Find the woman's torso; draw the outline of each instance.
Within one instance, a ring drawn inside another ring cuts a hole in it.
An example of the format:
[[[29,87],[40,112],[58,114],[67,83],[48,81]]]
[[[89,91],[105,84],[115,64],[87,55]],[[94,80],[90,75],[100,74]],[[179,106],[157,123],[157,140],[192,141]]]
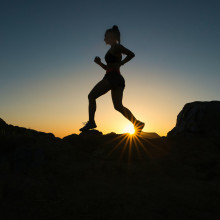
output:
[[[116,65],[117,67],[117,63],[121,62],[122,58],[122,56],[120,52],[118,52],[116,47],[111,47],[113,48],[110,48],[107,52],[105,56],[105,60],[107,64],[107,69],[114,69],[115,67]],[[119,70],[119,67],[116,68]]]

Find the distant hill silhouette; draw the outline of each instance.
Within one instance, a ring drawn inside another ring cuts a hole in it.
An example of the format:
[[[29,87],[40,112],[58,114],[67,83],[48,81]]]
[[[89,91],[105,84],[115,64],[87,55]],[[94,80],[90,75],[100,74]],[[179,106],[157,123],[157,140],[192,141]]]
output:
[[[29,129],[17,126],[9,125],[2,119],[0,117],[0,134],[1,136],[20,137],[32,137],[51,138],[55,138],[54,134],[50,133],[41,132],[31,129]],[[155,138],[160,138],[160,137],[157,133],[153,132],[144,132],[142,131],[141,133],[141,137],[152,139]],[[95,129],[89,131],[80,133],[79,135],[99,135],[103,135],[103,133]],[[117,134],[113,132],[110,133],[105,135],[110,136],[110,135],[113,136],[124,135],[122,134]],[[65,139],[69,136],[65,137],[63,138]],[[74,135],[79,136],[75,134],[74,134]]]
[[[142,130],[141,135],[142,137],[150,139],[159,138],[161,137],[156,133],[154,132],[143,132]]]
[[[191,219],[195,220],[220,219],[219,208],[219,200],[220,190],[219,186],[220,174],[220,139],[218,135],[211,136],[201,133],[188,132],[184,132],[166,137],[160,137],[155,133],[143,132],[140,137],[131,136],[127,134],[110,133],[105,135],[96,130],[83,133],[79,135],[75,134],[68,135],[62,139],[54,137],[51,133],[40,132],[7,124],[0,118],[0,193],[1,215],[5,219],[97,219]],[[178,118],[177,129],[182,122]],[[184,113],[184,120],[189,117]]]

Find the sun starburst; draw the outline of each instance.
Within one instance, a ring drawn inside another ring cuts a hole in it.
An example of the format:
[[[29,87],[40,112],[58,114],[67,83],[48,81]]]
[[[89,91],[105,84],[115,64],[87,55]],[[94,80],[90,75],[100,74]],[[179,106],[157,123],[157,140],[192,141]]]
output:
[[[123,133],[130,133],[128,134],[133,135],[135,132],[134,126],[131,124],[128,125],[124,127],[126,128],[123,129]]]

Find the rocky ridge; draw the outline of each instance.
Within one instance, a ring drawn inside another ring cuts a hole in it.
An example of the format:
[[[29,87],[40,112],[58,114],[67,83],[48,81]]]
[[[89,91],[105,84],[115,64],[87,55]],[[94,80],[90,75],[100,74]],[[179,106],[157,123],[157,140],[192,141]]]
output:
[[[219,219],[220,185],[220,138],[217,134],[218,124],[211,123],[208,130],[201,125],[201,113],[197,113],[193,109],[194,104],[189,104],[178,117],[176,128],[166,137],[159,137],[154,133],[137,137],[126,134],[118,134],[112,133],[104,135],[98,131],[94,131],[78,135],[72,134],[62,139],[54,137],[54,135],[9,125],[0,119],[0,189],[1,215],[6,219],[81,219],[182,219],[204,220],[209,219]],[[199,123],[190,128],[190,119]]]

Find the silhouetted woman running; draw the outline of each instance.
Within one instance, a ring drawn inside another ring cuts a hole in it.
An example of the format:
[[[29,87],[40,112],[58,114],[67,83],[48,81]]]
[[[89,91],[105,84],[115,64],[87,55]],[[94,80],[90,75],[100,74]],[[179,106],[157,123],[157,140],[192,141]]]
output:
[[[120,34],[118,26],[114,25],[111,29],[106,29],[104,41],[112,47],[107,51],[105,56],[105,60],[107,64],[102,63],[100,57],[95,57],[94,62],[101,66],[106,72],[106,73],[103,79],[95,85],[95,86],[91,91],[88,96],[89,102],[89,121],[85,124],[86,125],[79,130],[82,131],[86,131],[97,127],[94,119],[96,108],[96,99],[111,90],[112,99],[114,106],[114,108],[132,122],[136,131],[136,134],[139,134],[143,128],[145,124],[142,122],[137,120],[131,112],[130,110],[123,106],[122,102],[124,87],[125,89],[125,81],[123,77],[120,72],[120,66],[123,65],[134,57],[135,55],[134,53],[120,44]],[[128,55],[122,61],[122,54]]]

